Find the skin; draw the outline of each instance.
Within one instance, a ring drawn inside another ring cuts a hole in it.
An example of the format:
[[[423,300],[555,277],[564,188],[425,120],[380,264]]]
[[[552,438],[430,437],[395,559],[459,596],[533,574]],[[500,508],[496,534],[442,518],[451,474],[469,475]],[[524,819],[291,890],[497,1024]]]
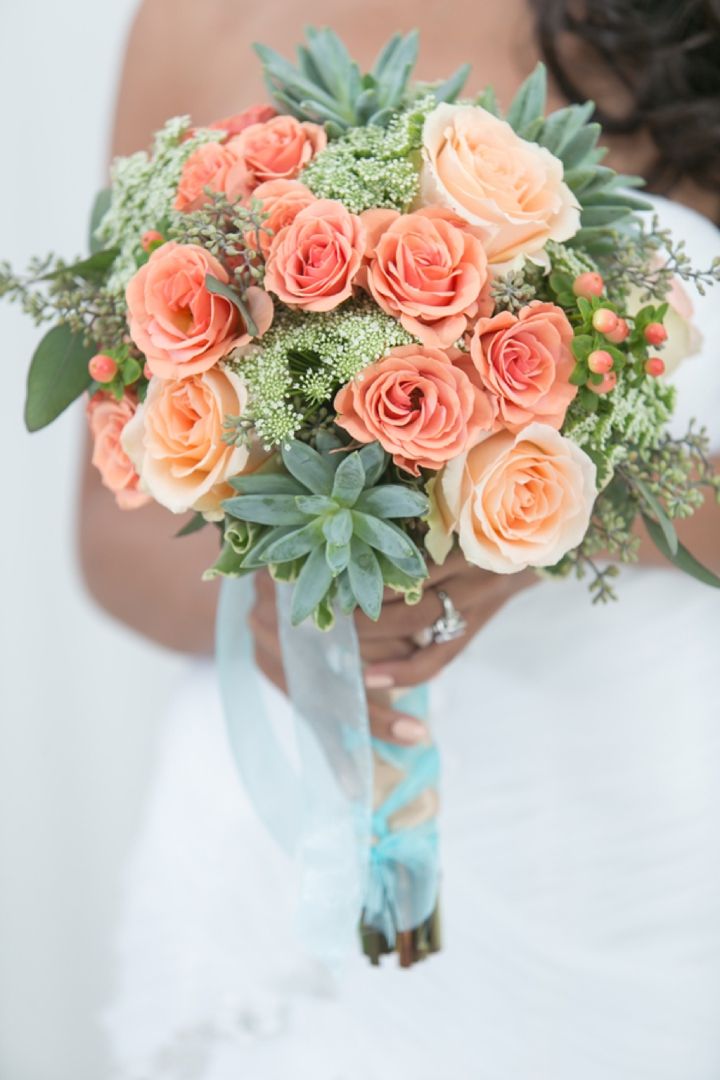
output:
[[[491,82],[505,104],[540,57],[524,0],[471,5],[459,0],[419,7],[413,0],[394,0],[391,18],[383,0],[365,3],[359,20],[352,5],[338,5],[336,0],[284,0],[281,20],[276,5],[242,5],[232,0],[147,0],[140,8],[130,34],[121,80],[111,148],[113,155],[130,153],[148,144],[152,133],[170,116],[189,113],[200,125],[267,98],[257,63],[248,43],[262,41],[289,56],[305,25],[331,25],[352,47],[353,54],[367,71],[390,29],[419,27],[425,47],[418,69],[419,78],[431,79],[448,73],[469,56],[475,63],[468,89],[472,92]],[[112,495],[103,487],[86,453],[78,529],[82,566],[89,591],[106,610],[147,637],[175,650],[198,654],[211,652],[218,585],[201,582],[202,571],[216,559],[217,532],[210,528],[174,544],[171,538],[182,523],[156,504],[131,513],[118,513]],[[378,691],[394,686],[407,686],[429,679],[463,650],[472,638],[512,596],[538,582],[533,572],[501,577],[467,565],[461,554],[453,553],[442,567],[434,567],[422,601],[412,608],[390,592],[378,624],[359,614],[357,622],[368,687]],[[273,586],[266,574],[257,576],[257,600],[250,619],[259,667],[279,686],[284,685],[277,635]],[[706,564],[720,571],[720,510],[710,501],[678,530],[683,542]],[[432,624],[441,612],[435,588],[445,589],[468,621],[468,633],[454,642],[418,649],[411,636]],[[420,740],[426,735],[420,722],[400,715],[372,693],[371,726],[378,737],[405,743]],[[643,173],[653,160],[649,140],[636,137],[611,141],[608,163],[620,171]],[[716,198],[685,183],[672,196],[712,216],[717,210]],[[646,565],[668,565],[644,537],[640,561]],[[598,85],[589,87],[597,99],[611,100],[599,74]],[[557,108],[566,103],[551,86],[548,107]],[[395,732],[398,719],[407,722]]]

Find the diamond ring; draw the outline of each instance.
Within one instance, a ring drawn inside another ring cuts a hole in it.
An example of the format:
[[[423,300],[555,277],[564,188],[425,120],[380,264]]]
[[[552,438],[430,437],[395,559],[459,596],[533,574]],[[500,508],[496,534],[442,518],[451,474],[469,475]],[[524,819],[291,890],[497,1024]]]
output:
[[[421,647],[426,647],[431,644],[448,643],[462,636],[467,628],[467,622],[455,606],[447,593],[443,590],[437,590],[436,594],[443,607],[443,613],[431,626],[424,629],[414,635],[415,642]]]

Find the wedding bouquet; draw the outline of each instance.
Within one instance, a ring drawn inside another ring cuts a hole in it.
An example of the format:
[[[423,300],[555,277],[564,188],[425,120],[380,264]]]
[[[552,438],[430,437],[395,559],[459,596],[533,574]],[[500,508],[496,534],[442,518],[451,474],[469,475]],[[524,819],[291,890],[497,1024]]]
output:
[[[85,392],[94,463],[123,510],[155,500],[176,514],[193,512],[183,534],[214,522],[222,545],[208,576],[239,578],[265,567],[281,585],[284,649],[291,695],[306,721],[324,709],[320,742],[339,785],[363,821],[361,917],[371,958],[397,945],[403,965],[437,947],[436,747],[400,748],[368,740],[364,697],[345,710],[338,680],[362,680],[356,645],[349,637],[350,666],[336,663],[314,629],[305,654],[292,653],[304,627],[350,635],[355,608],[378,620],[387,588],[416,603],[428,575],[427,558],[441,563],[456,545],[469,563],[496,573],[589,574],[594,600],[611,599],[617,564],[636,558],[638,516],[668,561],[713,586],[720,582],[679,543],[672,520],[691,514],[718,483],[707,462],[705,433],[668,434],[675,391],[663,376],[693,344],[682,280],[704,287],[720,277],[720,266],[694,270],[679,244],[645,216],[637,180],[603,166],[592,102],[545,115],[545,71],[538,65],[503,114],[490,87],[476,98],[460,98],[468,68],[437,84],[411,82],[418,35],[394,36],[364,77],[334,33],[310,30],[295,67],[269,48],[258,47],[272,102],[199,128],[185,116],[168,121],[149,151],[115,161],[111,189],[99,195],[92,217],[89,257],[70,264],[54,257],[35,261],[27,278],[2,268],[0,292],[20,300],[35,320],[55,323],[38,347],[28,373],[27,428],[40,429]],[[464,628],[449,597],[436,628],[435,639],[447,640]],[[365,770],[365,784],[349,783],[342,757]],[[403,708],[427,708],[418,691]]]

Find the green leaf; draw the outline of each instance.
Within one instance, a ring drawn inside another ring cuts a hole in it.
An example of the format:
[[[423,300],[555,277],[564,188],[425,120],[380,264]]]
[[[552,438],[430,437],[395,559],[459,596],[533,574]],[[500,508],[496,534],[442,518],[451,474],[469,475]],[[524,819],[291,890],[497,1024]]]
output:
[[[585,163],[588,157],[594,149],[602,130],[599,124],[592,123],[585,126],[573,136],[571,140],[564,146],[562,151],[559,155],[566,170],[571,170]]]
[[[288,471],[308,489],[315,494],[330,495],[332,491],[334,479],[334,470],[326,458],[306,444],[296,440],[292,440],[282,447],[282,459]]]
[[[235,578],[250,572],[243,564],[242,557],[237,553],[229,542],[225,542],[215,563],[203,572],[201,580],[210,581],[219,576]]]
[[[90,256],[73,264],[59,268],[42,276],[39,280],[48,281],[68,276],[91,280],[105,277],[118,255],[119,248],[111,248],[109,249],[99,250]]]
[[[252,548],[266,532],[263,526],[226,517],[224,532],[224,539],[231,544],[237,554],[245,557]]]
[[[333,499],[342,504],[348,506],[353,506],[363,489],[366,480],[365,472],[361,457],[358,453],[352,453],[343,460],[335,473],[332,494]]]
[[[123,362],[121,369],[121,379],[124,386],[128,386],[136,382],[142,374],[142,369],[138,361],[134,357],[130,357]]]
[[[539,143],[544,146],[556,156],[561,156],[563,149],[588,120],[594,111],[595,107],[593,102],[589,101],[579,105],[575,104],[561,109],[553,113],[546,119],[538,139]]]
[[[199,531],[208,524],[202,513],[196,512],[182,528],[175,534],[175,538],[185,537]]]
[[[327,496],[319,495],[300,495],[295,498],[296,505],[303,513],[314,516],[318,516],[334,512],[337,508],[337,504],[334,499]]]
[[[263,552],[263,561],[271,563],[281,563],[295,560],[311,552],[322,541],[322,531],[318,521],[312,521],[301,528],[290,532],[286,536],[271,543]]]
[[[269,525],[301,525],[307,523],[307,516],[298,509],[295,503],[295,497],[291,495],[279,494],[277,495],[249,495],[233,497],[223,501],[222,506],[230,514],[242,520]]]
[[[326,555],[326,559],[335,577],[346,569],[349,563],[351,552],[350,543],[339,544],[327,543],[325,551]]]
[[[400,485],[387,484],[373,488],[362,493],[355,505],[356,510],[381,518],[399,518],[422,517],[428,512],[429,502],[426,496],[416,489]]]
[[[229,481],[230,485],[241,494],[287,494],[300,495],[304,494],[306,489],[291,476],[285,473],[257,472],[250,474],[233,477]]]
[[[291,621],[293,625],[297,625],[310,615],[322,600],[333,582],[332,571],[326,560],[324,546],[317,546],[307,558],[301,570],[294,588],[291,604]]]
[[[88,239],[89,249],[92,254],[99,253],[102,249],[102,244],[95,234],[102,220],[110,207],[112,196],[111,188],[107,188],[100,191],[95,198],[91,212],[89,227],[89,237]]]
[[[68,326],[62,325],[50,330],[39,343],[32,358],[27,381],[27,392],[24,417],[27,429],[32,432],[39,430],[53,421],[78,397],[88,388],[92,380],[88,370],[88,362],[97,350],[93,347],[85,345],[81,337],[70,330]]]
[[[471,71],[471,65],[466,63],[460,67],[447,79],[431,90],[437,103],[448,102],[454,102],[463,88]]]
[[[343,508],[326,518],[323,522],[322,527],[323,533],[329,544],[342,545],[349,543],[353,530],[353,521],[351,513],[348,509]]]
[[[249,309],[241,296],[231,287],[210,274],[206,274],[205,279],[205,285],[208,291],[214,294],[219,295],[230,301],[236,308],[239,312],[243,320],[248,333],[253,337],[258,335],[258,328],[251,315]]]
[[[584,363],[594,348],[594,338],[590,335],[583,334],[574,336],[571,346],[574,357]]]
[[[378,558],[385,586],[403,595],[407,604],[417,604],[422,597],[424,577],[414,577],[401,571],[384,556],[379,553]]]
[[[524,130],[544,115],[546,104],[547,80],[545,65],[539,62],[529,77],[524,81],[514,98],[505,119],[521,137],[527,137]]]
[[[353,537],[351,544],[351,557],[347,571],[352,592],[358,604],[366,615],[375,621],[379,618],[382,606],[383,590],[383,578],[377,558],[371,548],[359,538]]]
[[[243,568],[252,569],[264,568],[266,564],[263,558],[263,553],[272,543],[293,531],[293,526],[279,526],[263,530],[258,538],[248,549],[242,560]]]
[[[659,523],[643,512],[642,517],[649,534],[659,551],[676,567],[701,582],[712,587],[720,588],[720,577],[700,563],[685,546],[678,542],[677,549],[674,553],[667,543],[664,531]]]
[[[357,606],[357,602],[351,586],[347,569],[337,577],[336,581],[338,601],[342,612],[346,615],[351,615]]]
[[[672,555],[677,555],[679,541],[673,524],[660,503],[643,480],[636,476],[625,473],[626,477],[639,494],[648,509],[652,514],[663,533],[667,546]]]
[[[489,112],[493,115],[497,117],[501,115],[496,98],[495,92],[493,86],[488,86],[475,98],[475,104]]]
[[[377,484],[382,475],[386,470],[389,460],[389,456],[378,442],[373,442],[362,447],[358,452],[362,462],[365,472],[365,487],[370,488]]]
[[[391,558],[410,559],[416,554],[417,550],[408,536],[400,529],[379,518],[356,511],[352,511],[353,533],[366,543]]]

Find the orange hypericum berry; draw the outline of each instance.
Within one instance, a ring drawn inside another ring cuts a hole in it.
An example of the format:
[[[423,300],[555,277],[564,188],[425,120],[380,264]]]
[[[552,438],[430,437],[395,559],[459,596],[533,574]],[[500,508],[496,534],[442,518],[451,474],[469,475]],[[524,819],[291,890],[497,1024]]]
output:
[[[595,350],[589,354],[587,361],[590,371],[596,374],[604,375],[611,371],[614,365],[614,361],[612,355],[605,350]]]
[[[656,322],[647,325],[644,331],[644,336],[647,343],[653,346],[657,347],[666,341],[668,335],[666,330],[662,323]]]
[[[97,354],[91,358],[88,364],[88,369],[91,376],[94,380],[102,384],[111,383],[117,372],[118,366],[115,360],[110,356],[106,354]]]
[[[659,357],[650,357],[645,364],[645,370],[647,374],[653,377],[657,377],[661,375],[665,372],[665,362]]]
[[[603,334],[607,334],[615,331],[619,320],[617,315],[608,308],[600,308],[595,311],[592,320],[592,324],[595,330]]]
[[[572,288],[575,295],[587,299],[601,296],[604,289],[604,281],[601,275],[596,272],[584,272],[575,278]]]
[[[587,388],[597,394],[602,395],[611,392],[617,384],[617,375],[613,370],[603,375],[602,383],[596,383],[590,380],[586,383]]]

